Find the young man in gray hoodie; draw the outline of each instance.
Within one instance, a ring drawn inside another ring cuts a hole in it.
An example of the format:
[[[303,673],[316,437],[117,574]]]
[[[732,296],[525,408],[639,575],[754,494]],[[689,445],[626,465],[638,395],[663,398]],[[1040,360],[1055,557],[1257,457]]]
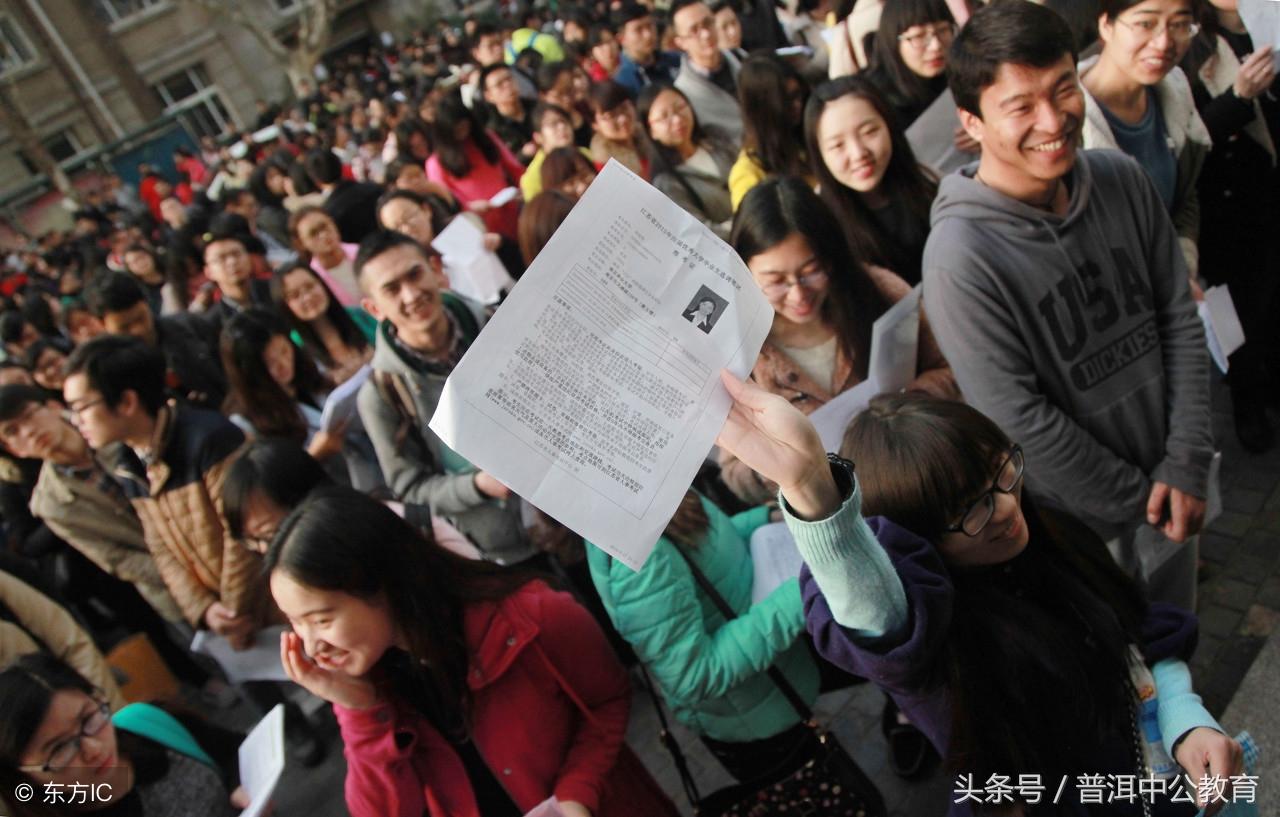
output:
[[[441,291],[427,256],[419,243],[397,232],[377,231],[363,241],[354,263],[364,308],[379,321],[372,376],[358,394],[359,416],[372,442],[386,483],[400,502],[431,506],[432,513],[449,520],[478,547],[487,559],[506,564],[522,561],[534,554],[521,523],[519,500],[507,487],[448,448],[428,427],[446,380],[482,327],[483,315],[452,294]]]
[[[1207,350],[1174,229],[1152,183],[1138,164],[1118,151],[1076,151],[1085,108],[1077,77],[1071,31],[1058,15],[1031,2],[1000,2],[979,10],[956,38],[947,70],[964,129],[981,145],[981,161],[943,179],[932,213],[932,231],[925,250],[923,295],[932,327],[967,399],[999,423],[1025,449],[1029,482],[1037,495],[1078,515],[1104,537],[1123,566],[1147,582],[1149,596],[1194,609],[1197,532],[1202,524],[1213,445],[1210,429]]]

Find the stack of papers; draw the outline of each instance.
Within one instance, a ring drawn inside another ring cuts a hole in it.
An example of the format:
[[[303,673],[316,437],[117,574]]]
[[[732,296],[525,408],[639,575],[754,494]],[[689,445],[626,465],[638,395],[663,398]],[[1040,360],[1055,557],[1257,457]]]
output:
[[[285,767],[284,704],[278,704],[253,729],[239,748],[238,757],[241,783],[250,798],[250,805],[241,813],[240,817],[258,817],[267,813],[271,798]]]

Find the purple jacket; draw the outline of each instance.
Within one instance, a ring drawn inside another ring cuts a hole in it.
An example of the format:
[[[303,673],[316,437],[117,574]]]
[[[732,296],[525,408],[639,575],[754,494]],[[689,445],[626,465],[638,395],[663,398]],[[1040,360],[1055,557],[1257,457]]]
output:
[[[908,623],[902,635],[873,642],[858,641],[834,620],[825,598],[806,564],[800,577],[807,627],[820,654],[838,667],[870,680],[891,695],[901,710],[928,738],[943,757],[947,757],[952,719],[949,692],[944,688],[922,689],[910,681],[940,655],[950,630],[954,588],[948,571],[932,543],[882,517],[867,520],[881,546],[885,549],[903,585],[908,605]],[[1166,658],[1188,658],[1195,647],[1197,624],[1194,615],[1167,604],[1151,603],[1142,630],[1142,652],[1149,666]],[[1135,774],[1128,741],[1116,739],[1116,746],[1098,747],[1096,768],[1080,769],[1079,774]],[[956,804],[952,796],[949,816],[966,817],[974,813],[968,804]],[[1092,814],[1079,804],[1063,806],[1068,814]],[[1054,785],[1046,780],[1046,799],[1052,800]],[[1152,814],[1182,814],[1156,807]],[[1132,813],[1141,814],[1140,807],[1133,803]],[[1106,814],[1123,814],[1129,812],[1117,810]],[[986,781],[974,781],[980,787]]]

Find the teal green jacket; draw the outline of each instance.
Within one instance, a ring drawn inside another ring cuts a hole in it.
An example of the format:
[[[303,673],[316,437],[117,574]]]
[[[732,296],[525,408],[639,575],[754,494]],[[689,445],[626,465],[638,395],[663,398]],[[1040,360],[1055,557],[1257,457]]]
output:
[[[730,518],[706,498],[702,500],[710,523],[707,535],[690,556],[738,615],[728,623],[702,591],[671,540],[661,537],[640,572],[635,572],[593,545],[587,551],[593,581],[613,624],[652,673],[675,717],[701,735],[730,743],[768,738],[797,723],[800,719],[764,671],[776,663],[807,703],[817,699],[819,671],[805,643],[799,639],[805,625],[798,581],[791,578],[758,604],[751,605],[753,569],[748,542],[752,531],[768,522],[769,508],[759,507]]]

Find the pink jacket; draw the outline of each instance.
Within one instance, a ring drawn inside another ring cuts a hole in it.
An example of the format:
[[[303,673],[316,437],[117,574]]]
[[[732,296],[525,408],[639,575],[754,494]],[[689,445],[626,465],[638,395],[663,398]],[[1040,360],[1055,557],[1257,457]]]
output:
[[[486,130],[483,136],[491,139],[499,151],[499,162],[490,165],[481,152],[469,141],[464,151],[472,170],[465,176],[459,179],[448,172],[434,153],[427,159],[425,169],[428,180],[444,185],[465,208],[475,201],[488,199],[507,187],[519,187],[524,168],[502,141]],[[495,232],[512,241],[516,240],[520,201],[518,197],[502,207],[487,210],[481,215],[487,230]]]
[[[482,757],[519,809],[526,812],[553,795],[562,801],[579,801],[598,817],[676,817],[673,805],[623,742],[632,695],[628,678],[594,620],[572,597],[535,580],[501,601],[471,604],[465,612],[464,635],[471,655],[469,683],[473,697],[472,738]],[[481,817],[461,761],[448,742],[416,710],[396,700],[360,711],[334,706],[344,742],[347,764],[346,801],[353,817]]]
[[[360,293],[351,291],[347,286],[337,281],[323,266],[316,258],[312,257],[310,267],[316,274],[329,288],[342,306],[358,306],[360,302]],[[358,244],[342,243],[341,246],[347,259],[353,262],[358,250]]]

